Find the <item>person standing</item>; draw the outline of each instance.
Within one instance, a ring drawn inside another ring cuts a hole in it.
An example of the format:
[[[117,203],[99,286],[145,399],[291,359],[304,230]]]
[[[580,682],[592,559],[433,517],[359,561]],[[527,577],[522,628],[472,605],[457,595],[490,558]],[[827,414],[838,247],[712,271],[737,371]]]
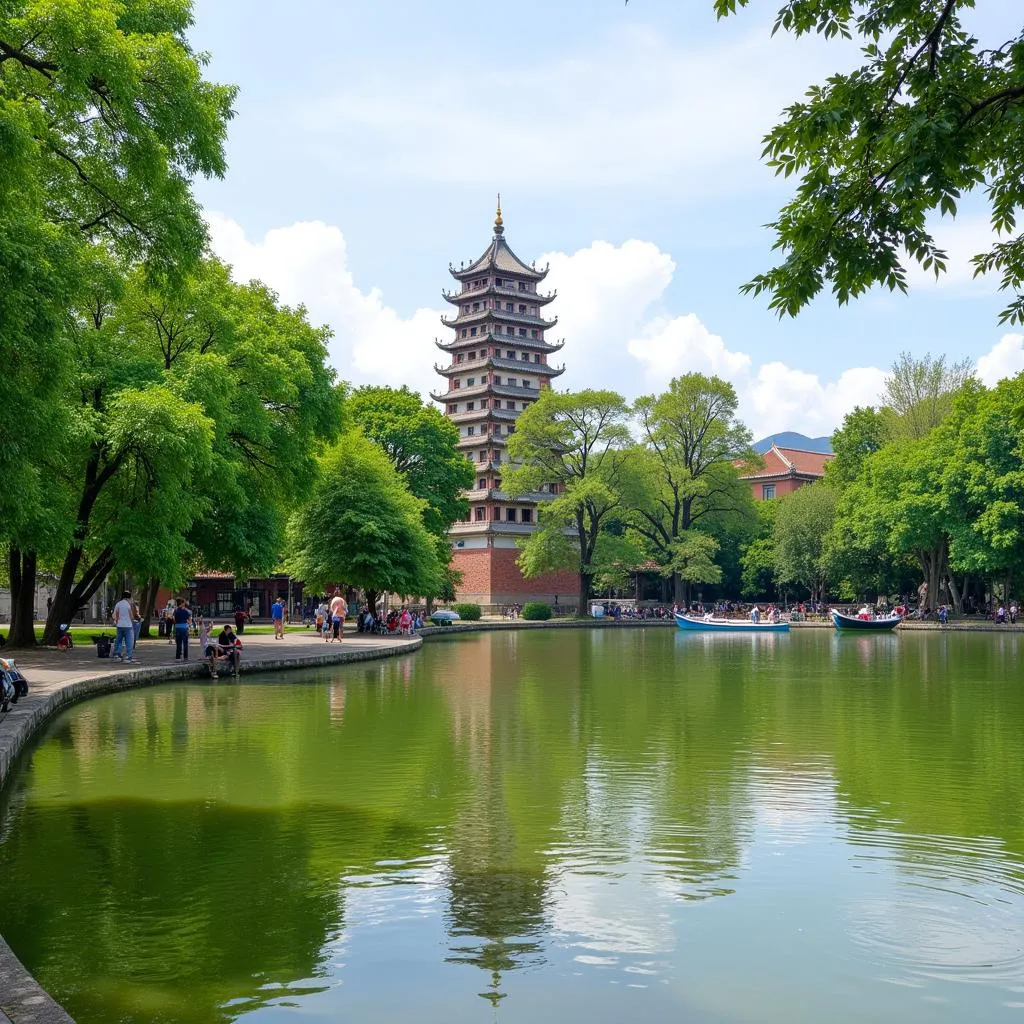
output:
[[[243,634],[246,620],[246,614],[240,605],[234,612],[235,630],[239,635]]]
[[[176,604],[173,619],[174,626],[175,660],[188,660],[189,634],[191,622],[191,613],[184,599],[178,598]]]
[[[129,663],[134,663],[134,621],[133,604],[130,591],[124,591],[112,611],[112,619],[116,629],[116,635],[113,647],[112,657],[121,660],[125,660]],[[122,655],[122,644],[124,651]]]
[[[133,625],[133,651],[138,644],[142,623],[142,618],[138,604],[133,599],[132,603]]]
[[[337,591],[332,599],[330,603],[330,608],[332,627],[331,643],[335,640],[342,641],[343,637],[343,628],[344,620],[347,615],[348,609],[347,603],[339,590]]]
[[[284,625],[285,607],[280,597],[277,597],[274,602],[271,608],[271,614],[274,630],[274,635],[275,639],[284,639]]]

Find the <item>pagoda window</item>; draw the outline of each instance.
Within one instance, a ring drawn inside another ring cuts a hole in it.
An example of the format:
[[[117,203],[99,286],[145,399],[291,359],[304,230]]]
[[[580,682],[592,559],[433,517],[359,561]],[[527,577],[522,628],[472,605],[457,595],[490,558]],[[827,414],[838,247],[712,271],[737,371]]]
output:
[[[532,523],[532,510],[528,508],[521,509],[521,522],[526,523]]]
[[[527,330],[524,328],[519,328],[518,333],[520,337],[524,337],[525,338],[527,334]]]
[[[480,304],[479,302],[475,302],[471,305],[474,312],[481,310],[480,309]]]
[[[474,510],[474,515],[475,521],[485,521],[485,507],[476,507]]]
[[[493,381],[495,385],[499,385],[502,383],[501,378],[500,376],[496,375],[495,375],[493,379]]]
[[[477,336],[477,328],[473,326],[470,330],[470,336],[473,337]]]
[[[456,355],[456,362],[459,363],[463,362],[463,354],[460,353]]]
[[[529,389],[533,387],[533,382],[527,379],[522,379],[522,386]]]
[[[477,488],[482,490],[487,488],[487,482],[485,478],[479,478],[477,484]]]
[[[471,436],[475,435],[475,428],[474,426],[470,426],[468,427],[467,428],[467,436]]]
[[[506,350],[506,358],[510,360],[515,360],[515,353],[511,350]]]
[[[538,315],[536,306],[531,306],[530,309],[530,314],[534,316]]]
[[[514,312],[514,304],[511,302],[507,302],[506,305],[506,311],[509,312]]]
[[[470,310],[470,308],[468,304],[462,307],[462,311],[464,314],[468,314]]]
[[[463,328],[461,332],[461,337],[465,338],[466,336],[467,338],[467,333],[468,333],[466,328]]]
[[[502,287],[503,283],[502,279],[498,278],[495,278],[495,286],[498,287]]]
[[[538,363],[542,362],[540,354],[535,353],[533,357],[533,361],[534,363]]]
[[[515,378],[506,378],[506,385],[512,387],[517,387],[517,382]]]
[[[524,292],[528,290],[526,283],[522,282],[519,282],[519,291]]]
[[[516,509],[513,507],[509,507],[505,509],[506,513],[506,521],[511,522],[516,522]]]
[[[500,489],[502,481],[500,477],[493,477],[493,487],[496,489]]]
[[[457,413],[458,409],[458,405],[454,403],[448,405],[448,413],[453,414]]]
[[[478,462],[487,462],[487,451],[478,451]]]
[[[488,407],[488,401],[487,399],[483,399],[480,403],[480,408],[483,409],[487,409]]]
[[[536,329],[532,329],[531,332],[531,338],[536,339],[538,338],[538,332]]]
[[[476,353],[475,351],[471,351],[466,356],[467,360],[471,361],[475,359],[476,357]]]
[[[455,377],[452,382],[453,389],[459,389],[461,384],[461,380]]]
[[[497,466],[501,464],[501,457],[500,452],[492,452],[491,459],[492,465]]]
[[[473,402],[467,402],[466,405],[466,411],[473,411],[474,409],[475,403]]]
[[[506,402],[506,408],[512,410],[516,409],[515,408],[515,402],[510,400]]]
[[[466,380],[467,387],[472,387],[475,385],[476,381],[475,377],[471,377]]]
[[[520,355],[520,360],[528,362],[530,358],[530,354],[527,352],[522,352]]]
[[[527,311],[527,306],[524,304],[519,304],[518,309],[519,314],[525,314]]]

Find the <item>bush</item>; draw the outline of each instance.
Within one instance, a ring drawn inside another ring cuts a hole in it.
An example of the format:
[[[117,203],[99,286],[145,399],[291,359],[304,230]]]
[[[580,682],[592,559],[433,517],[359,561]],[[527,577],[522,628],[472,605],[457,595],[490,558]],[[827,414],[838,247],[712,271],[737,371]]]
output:
[[[461,620],[470,621],[475,621],[481,619],[481,608],[479,604],[471,603],[460,603],[453,605],[453,609],[459,616]]]
[[[537,621],[541,621],[550,619],[552,614],[551,606],[545,603],[537,602],[530,602],[523,605],[521,613],[521,618],[525,620]]]

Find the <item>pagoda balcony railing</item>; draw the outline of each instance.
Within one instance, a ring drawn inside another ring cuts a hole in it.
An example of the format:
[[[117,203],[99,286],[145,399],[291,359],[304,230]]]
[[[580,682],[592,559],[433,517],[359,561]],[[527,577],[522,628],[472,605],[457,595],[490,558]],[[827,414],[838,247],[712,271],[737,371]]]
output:
[[[447,414],[447,418],[455,424],[470,423],[480,420],[497,419],[504,421],[514,421],[521,411],[495,408],[490,407],[485,409],[477,409],[455,413]]]
[[[565,364],[557,367],[552,364],[521,360],[509,359],[493,356],[480,359],[468,360],[461,363],[452,363],[446,366],[435,363],[434,368],[439,375],[451,375],[472,370],[477,370],[489,367],[514,371],[524,375],[557,376],[564,372]]]
[[[509,522],[502,520],[484,520],[482,521],[456,522],[450,527],[449,533],[454,535],[465,534],[498,532],[502,533],[528,535],[536,529],[536,523]]]
[[[456,291],[442,291],[443,296],[447,301],[456,302],[477,299],[482,295],[489,293],[499,294],[520,300],[527,299],[543,302],[549,302],[557,298],[557,289],[550,293],[545,294],[534,291],[522,291],[515,287],[497,286],[492,283],[478,287]]]
[[[471,502],[476,502],[488,500],[506,503],[524,503],[535,504],[550,500],[555,496],[545,492],[528,492],[514,497],[500,489],[490,488],[480,489],[478,488],[462,492],[462,497]]]
[[[508,435],[484,434],[480,435],[461,437],[455,446],[461,450],[473,451],[484,448],[491,449],[504,448]],[[492,464],[501,465],[500,459]],[[474,461],[470,454],[470,462]]]
[[[467,326],[472,326],[487,318],[492,318],[503,323],[509,322],[531,328],[552,329],[557,323],[557,317],[551,320],[547,320],[536,314],[522,313],[494,308],[485,308],[465,313],[460,310],[458,315],[454,318],[441,317],[441,321],[446,327],[457,329]],[[505,336],[492,333],[490,336],[500,337]]]
[[[527,348],[549,354],[557,351],[564,347],[564,338],[557,341],[550,341],[543,338],[520,337],[513,335],[480,333],[476,336],[463,338],[459,336],[445,342],[435,338],[435,345],[442,350],[449,352],[454,352],[462,348],[469,349],[475,346],[482,346]]]
[[[451,404],[461,401],[473,400],[481,396],[486,397],[492,393],[503,397],[525,399],[536,399],[543,389],[535,386],[527,387],[520,385],[487,383],[468,388],[451,389],[445,392],[431,393],[435,400]]]

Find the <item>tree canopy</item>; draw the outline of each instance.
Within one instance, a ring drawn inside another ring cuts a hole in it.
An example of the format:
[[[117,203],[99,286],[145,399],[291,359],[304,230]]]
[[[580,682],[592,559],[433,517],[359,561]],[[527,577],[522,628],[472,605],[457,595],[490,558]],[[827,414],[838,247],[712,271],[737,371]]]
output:
[[[321,459],[321,473],[307,502],[293,514],[289,526],[290,553],[286,563],[289,571],[315,589],[342,583],[364,589],[372,602],[381,591],[403,594],[436,594],[442,568],[434,538],[423,523],[424,502],[413,495],[385,452],[355,428],[344,435]]]
[[[508,455],[514,466],[503,474],[503,488],[514,496],[553,487],[554,497],[539,505],[539,527],[528,539],[518,562],[527,577],[557,568],[572,568],[579,576],[578,612],[585,615],[591,593],[593,577],[601,567],[597,562],[598,546],[604,526],[621,501],[621,473],[630,436],[626,422],[629,406],[616,392],[597,390],[563,393],[548,389],[518,417],[515,431],[508,442]]]
[[[983,190],[996,240],[973,258],[976,273],[996,273],[1011,298],[1000,320],[1024,323],[1024,238],[1016,229],[1024,197],[1024,30],[1019,25],[1008,37],[982,42],[965,25],[963,14],[975,6],[971,0],[790,0],[779,9],[774,31],[858,39],[862,62],[850,71],[836,71],[792,105],[764,140],[764,156],[778,175],[797,178],[796,193],[771,226],[783,261],[745,285],[745,291],[769,294],[771,309],[794,316],[828,284],[840,305],[877,285],[906,292],[908,260],[937,275],[946,271],[947,255],[936,243],[933,232],[935,215],[955,217],[964,195]],[[733,15],[750,0],[713,0],[718,17]]]

